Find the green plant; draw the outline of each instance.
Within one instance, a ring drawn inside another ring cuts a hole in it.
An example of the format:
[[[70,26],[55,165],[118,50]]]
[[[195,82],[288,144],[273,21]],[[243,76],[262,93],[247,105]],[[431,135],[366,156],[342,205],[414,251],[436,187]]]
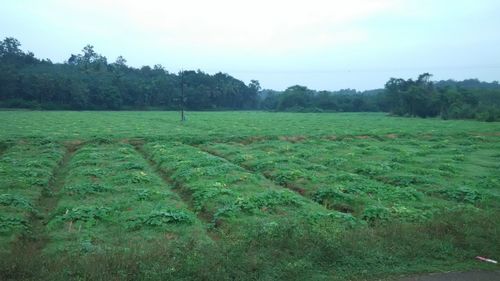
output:
[[[32,203],[22,196],[21,195],[11,194],[1,194],[0,197],[0,206],[11,206],[34,213],[36,213],[37,212],[35,208],[33,207]]]
[[[382,206],[372,205],[366,207],[362,215],[362,219],[366,221],[371,225],[376,225],[381,224],[387,222],[390,218],[391,217],[389,209]]]
[[[313,196],[313,200],[323,205],[329,209],[333,209],[337,210],[341,212],[350,213],[354,212],[353,203],[354,205],[355,200],[353,195],[347,194],[336,188],[322,188],[315,192]]]
[[[109,187],[99,183],[91,182],[93,183],[85,183],[65,186],[64,189],[69,195],[80,195],[93,194],[105,192],[110,191]]]
[[[97,206],[80,206],[69,209],[64,210],[66,211],[61,210],[59,211],[64,213],[56,215],[53,222],[55,223],[60,222],[77,222],[79,221],[84,222],[90,225],[95,225],[99,221],[105,219],[111,213],[111,209],[107,207]]]
[[[136,230],[142,227],[160,227],[165,226],[171,224],[183,224],[185,223],[189,224],[193,222],[193,218],[187,213],[183,211],[175,210],[155,210],[148,214],[132,218],[127,221],[127,228],[130,229]]]
[[[25,219],[18,217],[6,216],[0,215],[0,234],[8,234],[16,230],[27,230],[28,228],[28,221]]]
[[[479,192],[476,190],[470,189],[472,188],[462,186],[462,187],[451,189],[453,188],[439,190],[441,191],[438,192],[447,198],[457,202],[465,203],[474,204],[482,200],[483,199],[483,195]]]

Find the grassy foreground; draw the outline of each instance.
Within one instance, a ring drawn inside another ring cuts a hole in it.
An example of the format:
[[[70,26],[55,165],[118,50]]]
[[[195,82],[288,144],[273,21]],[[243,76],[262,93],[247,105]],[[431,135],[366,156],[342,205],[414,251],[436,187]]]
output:
[[[473,259],[479,255],[499,259],[500,253],[500,123],[398,118],[377,114],[312,114],[245,112],[198,112],[188,114],[188,122],[180,123],[176,112],[44,112],[0,111],[0,223],[0,280],[360,280],[389,279],[412,273],[476,269],[498,269],[495,265],[480,263]]]

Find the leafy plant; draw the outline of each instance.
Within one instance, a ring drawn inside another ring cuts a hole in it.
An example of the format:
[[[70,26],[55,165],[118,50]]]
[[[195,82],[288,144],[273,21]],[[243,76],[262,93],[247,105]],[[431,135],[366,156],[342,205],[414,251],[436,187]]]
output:
[[[385,207],[377,205],[372,205],[367,207],[366,207],[362,215],[362,219],[366,221],[371,225],[375,225],[384,223],[388,221],[389,221],[390,217],[391,217],[389,209]]]
[[[463,186],[455,189],[445,189],[438,191],[439,193],[443,195],[447,198],[457,202],[465,203],[474,204],[482,200],[484,198],[483,197],[482,193],[481,193],[476,190],[471,189],[471,188]]]
[[[432,211],[426,210],[428,211],[424,211],[396,204],[390,208],[390,211],[393,216],[407,222],[422,222],[427,220],[431,218],[433,214],[432,215]]]
[[[298,207],[304,204],[302,203],[293,192],[285,190],[281,191],[271,190],[246,198],[242,197],[238,197],[231,203],[218,208],[214,214],[212,222],[215,224],[223,217],[233,217],[239,212],[244,212],[252,214],[259,212],[265,212],[267,213],[272,212],[281,207]]]
[[[258,210],[262,210],[269,211],[276,207],[281,206],[300,206],[302,203],[298,199],[296,195],[287,190],[279,191],[272,190],[255,195],[247,199],[239,198],[234,204],[239,208],[244,211],[251,212]]]
[[[32,204],[27,199],[20,195],[12,194],[1,194],[0,197],[0,206],[11,206],[25,210],[29,211],[30,212],[35,213],[36,211]]]
[[[325,218],[327,223],[331,223],[333,219],[333,221],[337,223],[341,222],[341,226],[350,228],[360,226],[366,225],[365,222],[358,219],[351,214],[347,213],[339,212],[310,212],[304,215],[310,223],[318,223],[325,222]]]
[[[106,218],[110,213],[111,209],[107,207],[93,206],[80,206],[69,209],[67,209],[64,213],[56,216],[54,222],[75,222],[79,221],[88,223],[90,225],[95,225],[98,221]]]
[[[160,227],[172,224],[189,224],[193,222],[193,217],[187,213],[183,211],[179,210],[170,210],[155,210],[150,213],[149,214],[132,218],[127,221],[127,228],[130,229],[135,230],[139,229],[144,226],[155,227]]]
[[[327,165],[337,166],[341,166],[348,161],[347,160],[347,159],[340,157],[332,157],[332,158],[327,160],[325,163]]]
[[[132,162],[127,162],[122,164],[117,168],[124,170],[140,170],[140,171],[144,170],[145,166],[143,164]]]
[[[28,222],[26,219],[18,217],[5,216],[0,214],[0,234],[4,234],[9,233],[16,230],[27,230],[28,228]]]
[[[343,212],[353,212],[354,210],[352,206],[355,200],[353,196],[345,193],[335,188],[322,188],[315,192],[313,196],[313,200],[323,205],[329,209],[334,209]]]
[[[137,189],[136,192],[137,200],[141,201],[145,201],[150,200],[152,196],[152,192],[150,190],[146,189]]]
[[[93,194],[105,192],[110,190],[110,188],[105,185],[98,183],[93,182],[89,183],[85,183],[66,186],[64,188],[65,191],[70,195],[76,194],[79,195]]]
[[[146,172],[142,171],[133,171],[135,172],[131,173],[120,175],[117,177],[121,180],[119,181],[124,184],[127,183],[139,184],[140,183],[148,183],[152,182],[150,177]]]
[[[298,179],[306,177],[306,176],[302,171],[298,170],[279,170],[274,177],[274,179],[277,183],[281,185],[285,185],[287,183],[292,182]]]

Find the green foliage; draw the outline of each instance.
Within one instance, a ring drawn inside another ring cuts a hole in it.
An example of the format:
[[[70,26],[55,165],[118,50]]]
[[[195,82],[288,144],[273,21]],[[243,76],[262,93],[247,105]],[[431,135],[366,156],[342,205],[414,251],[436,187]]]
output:
[[[429,182],[429,181],[426,177],[419,175],[413,175],[395,174],[397,175],[389,176],[380,176],[380,179],[385,182],[389,183],[393,185],[406,187],[414,185],[425,184]]]
[[[0,246],[0,279],[5,280],[344,280],[384,279],[414,272],[478,269],[489,265],[477,263],[471,258],[479,253],[494,257],[500,250],[496,242],[500,228],[498,218],[499,154],[498,124],[464,121],[447,121],[386,117],[380,114],[300,114],[243,112],[193,113],[189,122],[178,125],[176,113],[167,112],[148,113],[132,112],[16,112],[2,112],[1,136],[9,145],[0,152]],[[62,160],[64,142],[72,151]],[[55,196],[42,196],[42,188]],[[33,215],[32,209],[43,211],[42,215]]]
[[[147,189],[140,189],[135,191],[137,191],[137,200],[140,201],[147,201],[152,199],[153,195],[151,191]]]
[[[388,222],[391,217],[390,211],[389,209],[382,206],[380,206],[372,205],[365,208],[364,213],[363,211],[362,219],[366,221],[371,225],[376,225]]]
[[[85,183],[81,184],[65,186],[64,189],[69,195],[82,195],[99,193],[108,191],[111,189],[110,188],[106,186],[99,183]]]
[[[5,38],[0,44],[0,75],[2,79],[0,85],[0,107],[12,107],[41,109],[102,109],[112,110],[133,108],[146,109],[150,108],[177,109],[181,104],[181,83],[184,89],[183,103],[186,108],[196,110],[233,109],[248,109],[257,107],[259,86],[257,81],[253,80],[249,85],[227,74],[219,73],[212,75],[199,71],[187,71],[177,74],[167,72],[161,65],[145,66],[139,69],[127,66],[124,58],[120,56],[115,63],[109,63],[106,57],[97,53],[91,45],[84,46],[81,54],[72,54],[64,64],[36,59],[32,53],[20,51],[20,42],[13,38]]]
[[[119,169],[128,170],[144,170],[145,166],[138,163],[131,162],[127,162],[120,165]]]
[[[32,203],[22,196],[21,195],[13,194],[1,194],[0,197],[0,206],[10,206],[18,208],[29,212],[36,213],[36,209],[33,207]]]
[[[438,192],[447,198],[457,202],[464,203],[475,204],[477,203],[483,199],[483,196],[479,191],[463,186],[462,187],[450,189],[443,189]]]
[[[396,204],[390,208],[391,215],[394,217],[399,218],[403,221],[408,222],[416,222],[420,223],[424,221],[428,221],[433,215],[433,211],[429,210],[422,211],[422,210],[410,208],[400,205]]]
[[[418,225],[397,223],[374,227],[357,227],[332,234],[331,229],[317,228],[307,228],[304,224],[284,219],[262,224],[261,227],[248,229],[245,237],[229,237],[221,243],[200,243],[195,237],[176,240],[160,240],[150,246],[131,245],[126,249],[104,249],[96,252],[96,242],[88,238],[79,240],[78,253],[61,255],[48,259],[46,255],[35,255],[28,249],[18,248],[14,255],[2,255],[0,259],[0,272],[4,280],[50,280],[54,281],[74,279],[87,280],[227,280],[357,280],[386,279],[396,276],[447,269],[454,271],[480,269],[496,270],[494,265],[480,264],[469,258],[476,253],[492,256],[499,251],[498,243],[487,242],[499,231],[499,222],[487,219],[495,216],[493,212],[482,214],[466,212],[462,209],[444,212]]]
[[[75,151],[65,169],[64,181],[59,193],[57,205],[50,214],[47,226],[49,241],[45,248],[46,252],[52,254],[70,253],[86,255],[111,249],[120,250],[139,243],[146,245],[162,239],[175,239],[181,236],[190,236],[194,233],[202,233],[201,224],[187,208],[178,195],[173,192],[171,186],[164,182],[137,150],[132,146],[121,142],[91,141]],[[200,242],[208,239],[200,234]]]
[[[277,183],[281,185],[285,184],[306,176],[302,171],[298,170],[279,170],[274,177]]]
[[[258,194],[249,198],[238,197],[232,204],[218,209],[214,215],[213,221],[215,222],[222,217],[234,216],[236,212],[247,212],[252,214],[257,213],[260,211],[269,212],[275,211],[284,207],[298,207],[303,204],[294,194],[288,191],[276,191],[272,190]]]
[[[189,224],[193,222],[193,217],[187,213],[183,211],[175,210],[155,210],[149,214],[129,219],[126,226],[128,229],[135,230],[139,229],[142,227],[161,227],[170,224],[181,224],[185,223]]]
[[[0,235],[3,234],[9,234],[14,231],[23,231],[28,229],[28,221],[25,219],[19,217],[5,216],[0,214]]]
[[[300,112],[359,112],[388,111],[396,115],[405,116],[433,117],[440,116],[444,119],[474,119],[490,122],[498,121],[500,116],[499,82],[486,83],[471,79],[460,81],[441,81],[436,84],[430,81],[431,75],[427,73],[421,74],[416,80],[391,78],[385,85],[385,89],[377,89],[360,92],[353,89],[343,89],[336,91],[315,91],[299,85],[290,86],[284,91],[262,90],[258,81],[252,80],[248,85],[232,76],[220,72],[212,75],[199,71],[184,71],[177,74],[167,72],[162,65],[144,66],[139,69],[126,65],[126,60],[120,55],[114,63],[109,63],[106,57],[96,52],[92,45],[86,45],[80,54],[72,54],[65,63],[61,64],[35,58],[34,53],[21,51],[19,42],[16,38],[6,37],[0,44],[0,107],[40,109],[107,110],[130,109],[177,109],[181,106],[191,110],[257,109]]]
[[[146,183],[150,182],[150,178],[145,172],[141,171],[134,173],[131,179],[130,180],[131,183]]]
[[[59,211],[65,213],[60,213],[55,216],[53,223],[62,222],[75,222],[79,221],[84,222],[90,225],[95,225],[99,221],[107,218],[112,210],[110,208],[101,206],[80,206],[69,209],[64,210],[66,211],[61,210]]]
[[[498,121],[500,116],[500,111],[497,109],[500,104],[500,88],[497,83],[491,83],[490,89],[484,89],[479,83],[472,83],[472,85],[462,86],[467,80],[462,82],[446,81],[440,81],[436,85],[430,81],[431,74],[425,73],[419,76],[417,80],[407,79],[409,80],[391,78],[385,85],[385,94],[387,101],[388,108],[391,113],[402,116],[434,117],[439,116],[443,119],[475,119],[489,122]]]
[[[315,201],[323,205],[329,209],[334,209],[343,212],[354,212],[353,204],[355,203],[355,198],[353,195],[347,194],[335,188],[322,188],[315,192],[312,198]]]
[[[224,188],[218,187],[209,187],[207,188],[201,188],[194,191],[192,195],[194,203],[194,209],[197,211],[202,211],[206,202],[212,200],[218,199],[226,197],[232,198],[237,195],[235,192],[228,188],[222,187]]]
[[[286,190],[280,191],[273,190],[258,194],[252,197],[247,200],[238,200],[235,204],[241,208],[242,210],[249,211],[257,209],[272,209],[279,206],[292,206],[296,207],[301,205],[301,202],[298,197],[294,194]]]

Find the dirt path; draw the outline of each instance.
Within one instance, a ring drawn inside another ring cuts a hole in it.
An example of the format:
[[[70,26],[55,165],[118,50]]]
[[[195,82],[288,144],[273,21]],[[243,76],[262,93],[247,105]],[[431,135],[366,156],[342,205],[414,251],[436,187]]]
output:
[[[196,211],[193,205],[191,197],[186,193],[182,183],[171,178],[171,175],[166,172],[158,167],[157,163],[150,159],[149,157],[142,147],[142,142],[129,142],[136,150],[145,160],[151,169],[153,171],[163,180],[165,184],[172,187],[171,191],[172,191],[178,195],[180,199],[184,202],[189,210],[196,215],[198,219],[206,225],[210,225],[212,222],[212,217],[205,216],[201,213]],[[211,240],[216,241],[220,240],[220,237],[215,233],[205,226],[205,231],[207,235]]]
[[[68,164],[74,153],[79,148],[79,144],[68,144],[66,147],[66,152],[58,166],[55,169],[49,184],[42,193],[42,194],[37,204],[37,209],[41,212],[37,215],[33,215],[31,219],[31,225],[32,229],[30,235],[19,241],[18,245],[13,245],[18,250],[15,252],[23,252],[34,255],[35,254],[39,254],[47,243],[49,239],[45,227],[49,218],[50,212],[53,211],[57,204],[59,198],[57,194],[64,185],[65,178],[68,172]]]
[[[4,142],[0,142],[0,158],[4,153],[10,146],[10,145]]]
[[[219,158],[231,164],[236,166],[249,173],[258,174],[262,176],[275,185],[284,188],[288,189],[294,192],[303,197],[312,203],[317,204],[316,202],[312,201],[310,197],[306,195],[307,189],[297,185],[291,182],[281,183],[278,182],[272,177],[269,174],[261,172],[251,167],[233,162],[228,158],[224,155],[215,151],[214,150],[199,146],[191,145],[191,146],[204,152]]]
[[[442,273],[438,273],[420,276],[411,277],[403,278],[398,281],[500,281],[500,271],[473,271],[471,272],[458,272]]]

